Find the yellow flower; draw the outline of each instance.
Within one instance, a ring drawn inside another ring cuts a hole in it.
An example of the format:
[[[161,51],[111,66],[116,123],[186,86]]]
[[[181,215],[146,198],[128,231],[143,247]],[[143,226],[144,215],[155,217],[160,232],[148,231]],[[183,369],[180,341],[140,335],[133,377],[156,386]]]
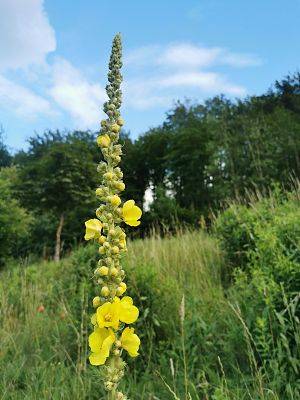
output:
[[[140,345],[140,341],[139,337],[135,334],[134,333],[134,328],[132,328],[126,327],[122,333],[120,341],[121,341],[121,346],[128,352],[131,357],[136,357],[138,354],[139,347]]]
[[[137,221],[141,218],[142,213],[141,209],[137,206],[135,205],[135,201],[133,200],[129,200],[124,203],[124,204],[122,208],[122,213],[123,219],[125,223],[131,226],[136,226],[140,225],[140,221]]]
[[[116,303],[105,302],[103,305],[98,308],[96,313],[98,326],[101,328],[108,327],[113,327],[114,329],[118,329],[119,325],[119,309]]]
[[[99,238],[101,235],[102,224],[101,223],[98,219],[91,219],[85,222],[86,229],[85,237],[85,240],[89,240],[95,238]]]
[[[111,142],[110,137],[106,134],[102,135],[101,135],[97,137],[97,142],[98,146],[103,147],[105,148],[109,146]]]
[[[133,323],[138,319],[139,311],[137,307],[133,305],[133,301],[131,297],[126,296],[120,300],[118,297],[115,297],[113,302],[107,302],[102,305],[97,309],[96,314],[96,321],[100,328],[111,327],[117,330],[119,326],[119,321],[129,324]],[[95,323],[95,317],[92,317],[92,323]]]
[[[119,316],[119,320],[124,323],[129,324],[133,323],[138,319],[139,311],[137,307],[133,305],[133,301],[131,297],[127,296],[126,296],[121,299],[121,300],[117,297],[114,298],[114,304],[116,304],[118,309]]]
[[[89,337],[89,344],[92,353],[89,357],[90,363],[93,365],[103,365],[109,355],[112,346],[115,340],[115,336],[112,330],[110,329],[95,327],[94,331]]]

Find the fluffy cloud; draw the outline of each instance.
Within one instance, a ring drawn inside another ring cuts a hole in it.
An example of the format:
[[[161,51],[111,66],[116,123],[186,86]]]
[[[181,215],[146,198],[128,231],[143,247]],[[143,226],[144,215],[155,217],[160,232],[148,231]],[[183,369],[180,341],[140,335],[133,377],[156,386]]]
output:
[[[133,50],[126,55],[125,62],[128,65],[142,66],[153,65],[174,68],[199,68],[210,67],[218,65],[228,65],[234,67],[244,67],[261,65],[262,61],[257,56],[249,54],[239,53],[234,53],[224,48],[218,47],[209,47],[199,46],[189,43],[175,43],[165,46],[153,45],[141,47]]]
[[[49,52],[54,51],[56,47],[55,34],[44,12],[42,0],[0,0],[0,36],[2,39],[0,42],[0,75],[0,103],[2,108],[15,112],[16,114],[29,119],[33,119],[40,115],[54,115],[49,101],[45,98],[37,94],[31,89],[6,77],[5,74],[7,71],[25,69],[30,75],[30,68],[38,68],[46,63],[46,57]]]
[[[165,46],[154,45],[141,47],[130,52],[124,57],[128,70],[135,71],[134,78],[128,79],[125,88],[125,95],[129,105],[138,108],[148,108],[160,106],[170,106],[173,100],[184,96],[205,96],[223,93],[234,96],[242,96],[246,94],[245,88],[230,81],[224,73],[214,71],[215,66],[219,68],[225,65],[234,68],[240,68],[256,66],[261,64],[261,60],[255,56],[247,54],[234,53],[220,47],[207,47],[199,46],[189,43],[178,43]]]
[[[52,110],[49,102],[41,96],[37,95],[30,90],[7,79],[0,75],[0,103],[4,109],[13,110],[19,115],[26,118],[30,119],[34,119],[37,114],[42,114],[53,115],[54,113]]]
[[[58,59],[53,66],[53,80],[51,88],[49,90],[50,95],[59,106],[66,111],[75,119],[75,123],[81,128],[88,128],[95,127],[99,120],[100,112],[100,106],[106,98],[105,90],[98,84],[91,83],[86,80],[82,74],[67,61],[63,59]]]
[[[53,28],[51,27],[43,8],[43,0],[0,0],[0,37],[2,38],[0,42],[0,70],[4,70],[8,68],[14,69],[27,67],[33,64],[40,64],[44,62],[47,54],[55,50],[56,46],[55,35]]]

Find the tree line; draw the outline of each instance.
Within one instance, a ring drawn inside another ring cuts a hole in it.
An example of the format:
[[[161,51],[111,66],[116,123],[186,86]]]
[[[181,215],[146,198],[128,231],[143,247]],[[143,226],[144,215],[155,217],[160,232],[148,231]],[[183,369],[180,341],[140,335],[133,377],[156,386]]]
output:
[[[144,236],[153,226],[173,228],[183,224],[195,225],[209,221],[212,212],[218,210],[226,199],[234,198],[254,189],[262,190],[276,184],[290,185],[291,179],[300,177],[300,73],[295,73],[274,84],[265,94],[234,101],[220,95],[199,104],[188,102],[178,102],[166,115],[165,121],[160,125],[149,130],[133,140],[128,132],[122,132],[123,155],[122,164],[126,183],[125,198],[135,198],[145,212],[141,232]],[[0,185],[6,188],[0,196],[0,236],[4,238],[9,229],[5,225],[11,212],[5,209],[9,203],[18,208],[23,218],[19,218],[21,237],[15,240],[16,245],[11,253],[22,255],[30,253],[43,254],[45,258],[53,255],[56,241],[56,251],[70,249],[83,239],[83,222],[88,215],[92,216],[97,205],[94,191],[100,181],[96,169],[101,156],[95,144],[96,133],[76,131],[70,132],[48,131],[30,138],[28,149],[11,155],[4,143],[0,140]],[[145,201],[145,191],[151,193],[152,201]]]

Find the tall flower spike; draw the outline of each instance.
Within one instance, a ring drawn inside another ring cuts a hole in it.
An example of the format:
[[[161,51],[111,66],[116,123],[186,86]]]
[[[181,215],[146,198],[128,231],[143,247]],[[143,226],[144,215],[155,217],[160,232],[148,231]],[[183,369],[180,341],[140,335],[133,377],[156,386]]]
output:
[[[139,225],[142,212],[132,199],[123,203],[120,194],[125,188],[122,171],[118,166],[121,160],[122,148],[118,141],[121,128],[124,122],[120,114],[120,108],[122,100],[121,86],[122,78],[120,70],[122,66],[121,56],[122,50],[120,33],[114,37],[109,64],[108,81],[106,88],[108,99],[104,104],[104,111],[107,115],[106,119],[102,121],[97,143],[103,155],[104,161],[100,162],[97,169],[101,177],[101,182],[96,191],[96,196],[100,199],[101,203],[96,211],[96,218],[86,221],[86,240],[95,240],[99,245],[100,260],[94,274],[97,282],[100,286],[97,294],[93,301],[95,313],[90,320],[94,330],[89,337],[89,344],[91,351],[89,358],[92,365],[103,366],[104,385],[110,400],[126,400],[126,396],[121,392],[117,390],[120,380],[124,374],[124,368],[125,364],[121,357],[122,349],[126,350],[131,357],[137,357],[140,341],[133,328],[127,327],[137,320],[139,312],[132,299],[128,296],[122,297],[127,290],[127,286],[124,281],[125,273],[121,266],[121,258],[127,250],[126,241],[126,234],[120,225],[124,223],[134,227]]]

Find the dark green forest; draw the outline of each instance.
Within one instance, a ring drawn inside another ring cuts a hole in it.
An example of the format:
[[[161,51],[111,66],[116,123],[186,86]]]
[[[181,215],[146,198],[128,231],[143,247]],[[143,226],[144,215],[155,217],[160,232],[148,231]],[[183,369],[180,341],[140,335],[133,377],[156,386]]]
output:
[[[300,177],[300,72],[273,83],[271,89],[262,95],[248,97],[242,100],[231,100],[222,95],[209,99],[203,103],[179,102],[168,112],[162,124],[149,130],[133,140],[129,132],[122,132],[123,156],[122,169],[126,178],[125,198],[135,198],[145,212],[139,235],[146,236],[152,229],[173,229],[180,225],[209,226],[214,214],[229,200],[244,196],[248,192],[255,190],[263,192],[280,185],[289,189],[295,179]],[[14,154],[10,153],[2,138],[0,142],[0,251],[2,262],[8,257],[34,255],[48,259],[54,257],[55,245],[65,255],[83,240],[83,222],[88,215],[92,216],[96,207],[94,192],[99,181],[97,166],[101,156],[95,142],[96,133],[76,131],[69,132],[47,131],[42,134],[33,136],[28,140],[28,148]],[[143,200],[147,189],[151,189],[153,200],[150,204]]]

